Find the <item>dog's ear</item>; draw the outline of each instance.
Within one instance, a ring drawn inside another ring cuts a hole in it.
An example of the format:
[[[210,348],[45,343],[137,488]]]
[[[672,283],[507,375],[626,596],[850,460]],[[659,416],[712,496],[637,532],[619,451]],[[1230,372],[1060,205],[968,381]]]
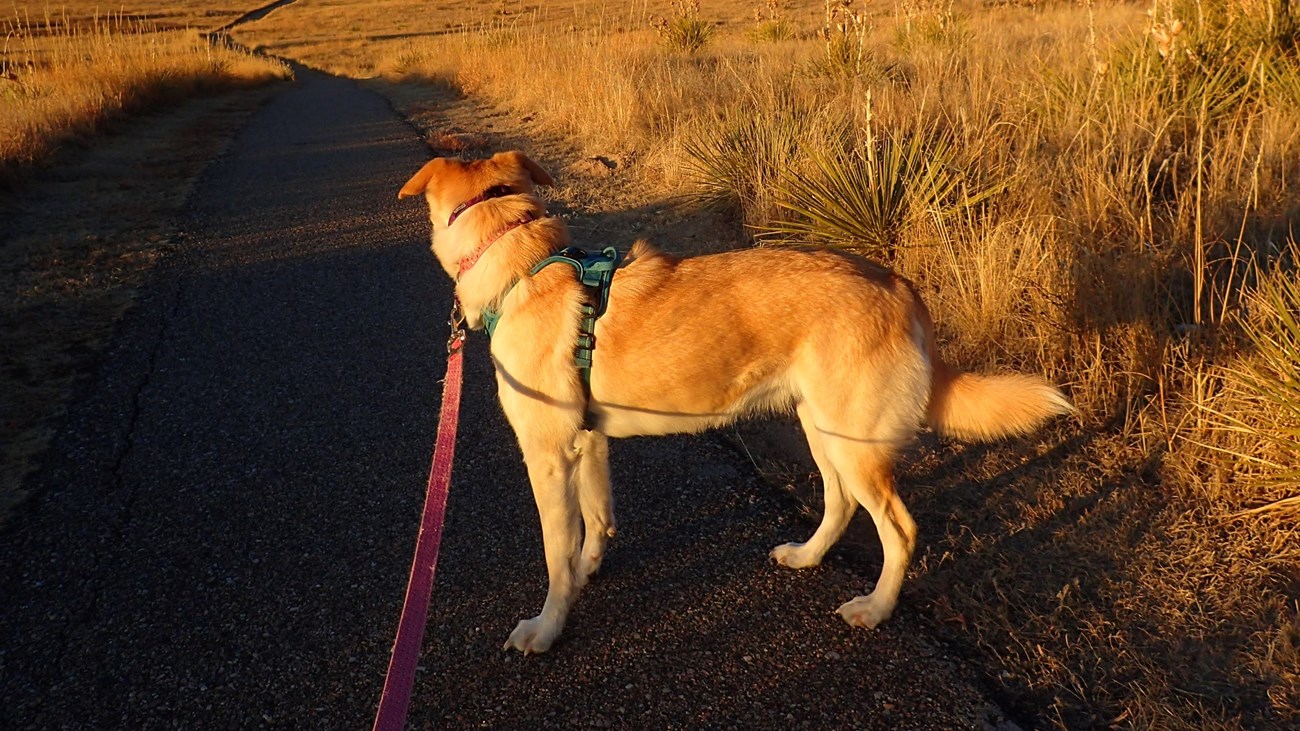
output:
[[[527,171],[533,182],[538,185],[553,186],[555,182],[551,175],[537,163],[522,152],[516,150],[496,154],[492,159],[505,161]]]
[[[437,171],[444,163],[443,158],[434,158],[427,163],[413,176],[408,180],[398,193],[398,199],[423,194],[429,186],[431,180]]]

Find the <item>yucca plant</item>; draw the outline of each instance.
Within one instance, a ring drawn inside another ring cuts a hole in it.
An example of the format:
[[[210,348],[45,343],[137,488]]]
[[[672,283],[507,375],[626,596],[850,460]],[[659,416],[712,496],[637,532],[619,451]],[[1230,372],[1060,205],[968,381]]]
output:
[[[782,19],[773,19],[759,22],[747,32],[747,37],[753,42],[777,42],[793,40],[796,36],[795,29],[790,23]]]
[[[873,66],[874,59],[866,47],[866,38],[871,28],[865,9],[860,11],[853,11],[851,0],[826,0],[823,26],[817,34],[823,42],[823,52],[813,60],[809,70],[812,75],[846,79],[851,79],[862,75]]]
[[[1254,357],[1233,372],[1267,407],[1270,417],[1247,426],[1254,437],[1276,450],[1276,457],[1265,462],[1265,480],[1274,484],[1300,487],[1300,281],[1293,271],[1280,271],[1263,279],[1252,297],[1254,316],[1245,323],[1245,333],[1254,350]],[[1300,507],[1300,493],[1289,499],[1296,507]]]
[[[1246,298],[1249,311],[1242,328],[1251,351],[1236,364],[1218,369],[1225,388],[1220,397],[1197,402],[1197,407],[1207,418],[1208,432],[1202,436],[1191,436],[1191,442],[1230,459],[1245,476],[1243,486],[1250,486],[1258,504],[1238,514],[1255,514],[1280,510],[1300,511],[1300,282],[1294,269],[1300,246],[1291,243],[1288,266],[1278,266],[1261,277],[1260,282]]]
[[[755,42],[772,42],[787,41],[793,39],[796,35],[794,26],[785,19],[781,0],[765,0],[754,12],[755,26],[746,33],[749,39]]]
[[[1234,9],[1224,5],[1184,2],[1177,12],[1170,10],[1160,22],[1154,14],[1146,32],[1144,60],[1155,63],[1130,63],[1126,72],[1145,74],[1148,90],[1155,92],[1164,103],[1183,114],[1213,120],[1236,109],[1257,94],[1267,99],[1273,92],[1257,83],[1262,74],[1266,82],[1277,80],[1287,83],[1286,72],[1294,67],[1295,48],[1278,37],[1274,15],[1258,6],[1243,14],[1244,6]],[[1287,19],[1291,16],[1283,9],[1278,9]],[[1186,26],[1179,17],[1188,18]]]
[[[1094,82],[1102,103],[1118,109],[1137,107],[1160,110],[1165,116],[1183,120],[1199,118],[1211,122],[1240,106],[1250,88],[1255,56],[1252,52],[1223,48],[1197,53],[1181,49],[1163,36],[1157,38],[1152,44],[1132,45],[1118,50],[1112,63],[1104,63],[1108,73],[1096,76]]]
[[[970,33],[963,18],[953,11],[953,0],[903,0],[896,5],[898,22],[895,34],[895,43],[901,51],[910,52],[926,45],[937,46],[942,45],[959,46],[969,39]]]
[[[777,102],[772,108],[757,113],[752,110],[732,110],[698,126],[683,142],[684,170],[692,185],[691,197],[704,204],[715,207],[739,207],[747,221],[761,221],[775,212],[769,202],[772,193],[795,165],[804,141],[810,137],[812,123],[806,110],[799,110],[790,102]]]
[[[974,194],[963,185],[963,179],[952,163],[952,142],[947,134],[933,133],[902,135],[854,146],[834,146],[812,153],[807,171],[796,171],[779,185],[776,205],[793,215],[786,220],[777,220],[758,225],[760,237],[809,240],[861,250],[872,255],[889,257],[903,228],[917,216],[927,214],[946,215],[990,197],[996,191],[990,187]]]
[[[659,17],[652,24],[665,46],[671,50],[690,54],[698,52],[707,46],[717,30],[712,24],[699,18],[699,0],[674,0],[674,15],[670,18]]]
[[[1265,93],[1275,95],[1277,99],[1293,106],[1300,107],[1300,64],[1294,57],[1286,56],[1276,56],[1264,60],[1264,72],[1266,87]]]

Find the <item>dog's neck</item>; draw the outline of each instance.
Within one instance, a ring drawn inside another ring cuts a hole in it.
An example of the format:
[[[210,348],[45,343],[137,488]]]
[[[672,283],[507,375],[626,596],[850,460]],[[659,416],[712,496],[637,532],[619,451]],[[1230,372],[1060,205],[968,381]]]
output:
[[[516,228],[526,225],[539,219],[530,212],[525,212],[520,219],[508,224],[502,229],[490,235],[474,250],[461,259],[458,264],[458,272],[456,276],[458,282],[478,261],[481,257],[490,247],[507,234]]]
[[[450,228],[459,216],[471,207],[488,199],[510,195],[514,193],[513,189],[509,186],[503,184],[490,187],[478,195],[457,205],[451,212],[448,218],[447,226]]]
[[[527,276],[534,265],[570,243],[567,227],[559,218],[548,216],[541,200],[530,194],[516,194],[483,200],[463,210],[452,226],[434,225],[433,250],[445,270],[456,282],[456,292],[471,328],[479,328],[482,322],[481,312],[486,307],[499,308],[501,301],[517,282]],[[526,219],[526,225],[517,225]]]

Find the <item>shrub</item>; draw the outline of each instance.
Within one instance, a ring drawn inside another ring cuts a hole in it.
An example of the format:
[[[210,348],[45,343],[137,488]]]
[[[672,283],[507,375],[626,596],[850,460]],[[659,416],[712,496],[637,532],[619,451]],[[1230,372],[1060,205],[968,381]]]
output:
[[[1244,507],[1243,514],[1283,510],[1300,516],[1300,282],[1294,270],[1300,247],[1293,241],[1283,262],[1262,275],[1259,283],[1247,297],[1247,312],[1241,326],[1250,351],[1235,364],[1217,369],[1225,388],[1220,397],[1196,404],[1209,417],[1210,433],[1199,437],[1212,453],[1227,457],[1232,464],[1231,471],[1242,475],[1247,500],[1256,504]]]
[[[682,143],[684,169],[693,186],[692,196],[707,205],[718,207],[738,207],[750,224],[766,220],[777,213],[772,201],[772,193],[794,166],[805,140],[813,138],[811,115],[787,100],[778,101],[767,110],[731,110],[695,127]]]
[[[759,226],[763,237],[793,237],[853,248],[877,256],[890,258],[903,228],[921,216],[945,216],[986,199],[1003,186],[971,192],[954,163],[953,144],[949,134],[931,130],[874,139],[868,127],[868,139],[853,145],[834,145],[811,153],[809,170],[796,170],[778,185],[777,206],[792,215]]]
[[[786,20],[782,12],[781,0],[767,0],[755,11],[755,26],[748,31],[747,35],[753,42],[774,42],[792,40],[796,35],[794,26]]]
[[[674,15],[670,18],[659,17],[654,21],[653,26],[660,37],[662,42],[668,49],[690,54],[698,52],[707,46],[715,35],[716,29],[711,23],[702,20],[698,17],[699,7],[699,0],[674,0]]]

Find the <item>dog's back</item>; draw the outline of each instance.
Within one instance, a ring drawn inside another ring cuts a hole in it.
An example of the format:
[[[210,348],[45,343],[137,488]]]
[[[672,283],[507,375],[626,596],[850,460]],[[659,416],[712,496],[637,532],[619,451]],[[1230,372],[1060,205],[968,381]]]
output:
[[[753,410],[790,409],[796,401],[815,394],[829,401],[854,400],[849,391],[891,392],[896,400],[909,401],[909,434],[921,423],[928,397],[929,376],[913,313],[922,305],[904,280],[863,260],[824,250],[755,249],[684,259],[666,256],[639,244],[615,278],[608,311],[597,325],[597,349],[592,388],[595,405],[608,416],[604,426],[611,435],[685,431],[716,425]],[[905,387],[892,385],[907,372],[914,376]]]

